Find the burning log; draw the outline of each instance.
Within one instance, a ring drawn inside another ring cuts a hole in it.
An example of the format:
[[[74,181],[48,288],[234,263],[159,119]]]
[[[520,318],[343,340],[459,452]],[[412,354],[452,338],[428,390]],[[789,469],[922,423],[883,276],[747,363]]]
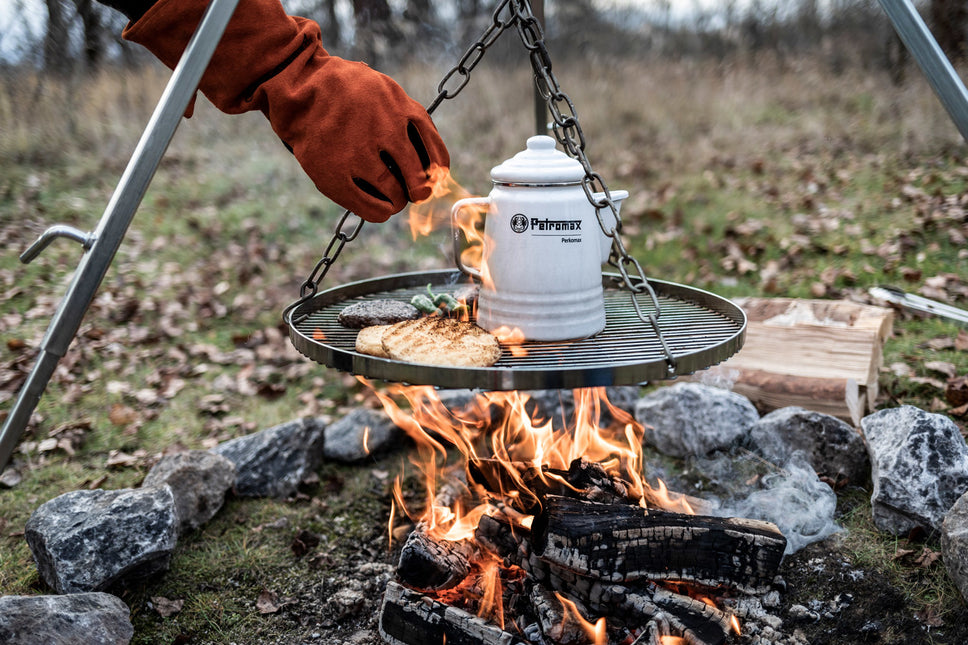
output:
[[[542,560],[596,580],[615,581],[659,580],[691,583],[713,588],[725,586],[749,593],[766,592],[774,580],[787,542],[775,525],[755,520],[688,515],[644,509],[626,504],[600,504],[561,497],[551,497],[546,500],[543,512],[536,518],[532,528],[534,553]]]
[[[466,578],[471,568],[470,560],[475,547],[467,540],[447,540],[432,538],[427,531],[427,525],[421,521],[409,535],[402,549],[398,565],[398,574],[404,582],[413,588],[427,590],[440,590],[452,588]],[[435,505],[441,507],[450,507],[467,492],[466,487],[455,478],[438,493],[434,501]]]
[[[601,464],[583,459],[574,459],[567,470],[545,467],[540,470],[530,465],[518,462],[509,464],[498,459],[477,459],[468,462],[468,479],[505,498],[512,497],[514,506],[525,514],[537,514],[541,508],[541,500],[549,496],[569,496],[602,503],[617,503],[636,504],[637,499],[630,484],[607,472]]]
[[[418,528],[411,532],[402,549],[397,570],[402,581],[414,588],[426,590],[442,590],[454,587],[467,577],[471,567],[470,563],[473,547],[468,540],[452,541],[434,539]]]
[[[436,645],[446,643],[452,645],[531,645],[530,642],[464,610],[443,603],[392,581],[387,586],[379,622],[379,631],[383,640],[391,645]]]

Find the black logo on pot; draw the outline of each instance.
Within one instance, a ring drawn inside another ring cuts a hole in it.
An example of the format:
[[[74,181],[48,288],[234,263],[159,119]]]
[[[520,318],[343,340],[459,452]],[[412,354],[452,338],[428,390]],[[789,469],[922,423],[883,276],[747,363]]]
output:
[[[518,213],[511,217],[510,223],[512,230],[517,233],[522,233],[526,231],[529,225],[527,217],[524,214]]]

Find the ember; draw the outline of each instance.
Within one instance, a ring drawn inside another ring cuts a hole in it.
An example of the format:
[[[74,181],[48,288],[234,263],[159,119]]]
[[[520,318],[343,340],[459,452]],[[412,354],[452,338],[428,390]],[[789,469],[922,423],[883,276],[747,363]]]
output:
[[[763,521],[695,515],[686,497],[669,493],[663,485],[653,489],[642,477],[642,427],[628,413],[609,404],[603,389],[575,390],[575,413],[565,426],[537,416],[528,395],[518,392],[482,393],[462,409],[448,410],[432,388],[390,385],[387,393],[376,392],[392,419],[409,434],[419,448],[413,461],[425,476],[426,505],[401,550],[396,581],[388,586],[380,622],[381,635],[387,643],[413,645],[431,643],[498,644],[721,644],[740,629],[738,618],[719,606],[729,597],[766,593],[772,585],[787,542],[775,525]],[[394,508],[409,512],[398,487]],[[454,448],[460,456],[459,464],[446,463]],[[400,397],[407,402],[408,411],[395,402]]]

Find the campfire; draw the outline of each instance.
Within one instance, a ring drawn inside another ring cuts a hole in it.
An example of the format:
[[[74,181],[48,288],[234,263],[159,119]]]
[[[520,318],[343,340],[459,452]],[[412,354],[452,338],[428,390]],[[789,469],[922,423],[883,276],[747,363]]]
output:
[[[668,492],[660,480],[651,486],[642,475],[643,426],[607,400],[603,388],[576,389],[574,411],[568,418],[542,419],[527,394],[517,391],[480,393],[465,406],[446,405],[432,387],[392,385],[377,394],[390,416],[417,444],[412,461],[422,474],[426,499],[420,514],[406,504],[398,480],[389,532],[399,534],[394,525],[405,512],[414,525],[401,549],[396,581],[389,583],[380,618],[380,632],[386,643],[413,645],[432,643],[465,644],[722,644],[741,631],[740,620],[728,607],[737,599],[770,591],[787,542],[775,525],[760,521],[702,515],[701,501]]]

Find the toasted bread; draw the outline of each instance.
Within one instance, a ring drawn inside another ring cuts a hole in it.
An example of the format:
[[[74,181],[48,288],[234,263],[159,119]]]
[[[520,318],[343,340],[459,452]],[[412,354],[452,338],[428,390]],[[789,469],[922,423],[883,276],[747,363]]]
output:
[[[382,335],[383,348],[390,358],[402,361],[438,365],[464,367],[486,367],[494,364],[501,357],[501,348],[496,337],[473,323],[447,318],[430,316],[416,320],[403,321],[390,326]]]
[[[385,332],[392,325],[377,325],[363,328],[358,333],[355,343],[355,348],[358,352],[370,355],[384,358],[389,357],[382,346],[382,337]]]

